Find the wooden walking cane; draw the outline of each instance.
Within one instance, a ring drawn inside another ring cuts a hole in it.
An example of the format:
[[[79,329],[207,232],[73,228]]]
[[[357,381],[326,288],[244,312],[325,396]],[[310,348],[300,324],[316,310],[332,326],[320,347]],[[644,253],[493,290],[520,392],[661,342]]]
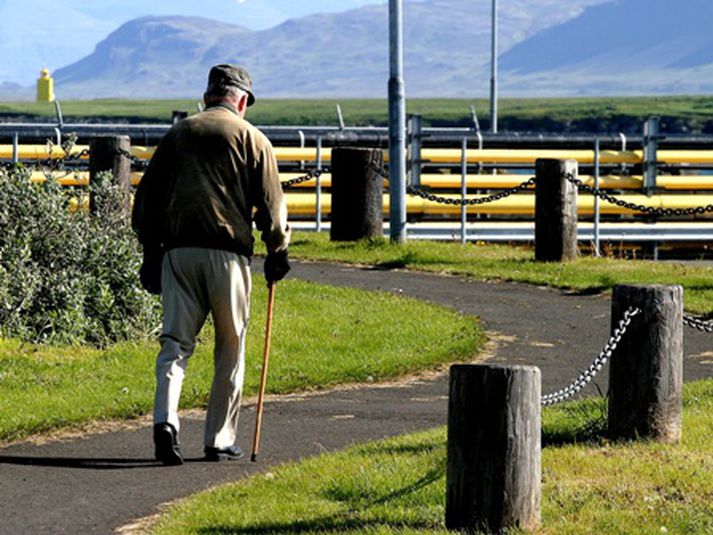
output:
[[[251,459],[252,462],[256,462],[259,448],[263,406],[263,401],[266,385],[270,347],[270,343],[273,313],[275,289],[276,283],[271,280],[268,285],[269,294],[268,301],[266,327],[261,378],[257,407],[256,420]]]

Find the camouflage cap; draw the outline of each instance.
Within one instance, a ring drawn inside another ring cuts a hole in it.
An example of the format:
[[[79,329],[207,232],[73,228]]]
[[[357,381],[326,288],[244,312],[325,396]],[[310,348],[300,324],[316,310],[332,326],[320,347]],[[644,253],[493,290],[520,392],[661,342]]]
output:
[[[208,93],[212,87],[236,87],[244,91],[248,94],[248,100],[247,105],[250,106],[255,102],[255,97],[251,90],[252,86],[252,81],[246,70],[238,66],[227,64],[220,64],[212,67],[209,73],[208,82]]]

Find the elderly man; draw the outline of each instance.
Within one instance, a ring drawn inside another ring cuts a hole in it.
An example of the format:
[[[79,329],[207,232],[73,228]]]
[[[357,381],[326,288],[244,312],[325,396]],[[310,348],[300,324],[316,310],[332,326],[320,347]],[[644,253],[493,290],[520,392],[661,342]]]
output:
[[[245,338],[249,314],[251,284],[250,261],[253,251],[252,223],[253,219],[268,250],[264,271],[268,283],[280,280],[289,270],[287,249],[290,233],[287,223],[287,212],[272,146],[264,135],[244,119],[247,109],[255,100],[249,75],[240,67],[224,64],[211,68],[204,97],[205,110],[174,125],[161,141],[136,192],[131,223],[146,253],[141,275],[145,289],[162,295],[163,323],[156,369],[156,390],[154,412],[154,439],[156,459],[167,465],[183,464],[178,437],[179,426],[178,409],[182,381],[199,332],[210,311],[215,325],[214,376],[206,416],[204,439],[206,460],[215,461],[241,458],[244,454],[235,443],[244,373]]]

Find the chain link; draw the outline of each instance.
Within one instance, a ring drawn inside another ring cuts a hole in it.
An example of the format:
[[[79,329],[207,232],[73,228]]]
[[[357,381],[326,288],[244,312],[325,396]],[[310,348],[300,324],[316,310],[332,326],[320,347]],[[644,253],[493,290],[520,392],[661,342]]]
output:
[[[129,159],[132,164],[137,166],[139,169],[144,170],[148,167],[149,163],[146,161],[132,154],[128,151],[122,148],[117,148],[116,153]]]
[[[411,186],[407,187],[407,193],[420,197],[427,200],[441,204],[466,206],[471,205],[479,205],[496,201],[525,190],[534,185],[536,180],[535,177],[532,177],[515,187],[484,197],[466,199],[438,196],[418,188]]]
[[[574,184],[581,190],[598,197],[607,202],[617,206],[656,217],[669,216],[683,216],[702,215],[708,213],[713,213],[713,204],[688,208],[659,208],[625,201],[600,189],[585,184],[571,173],[567,173],[565,177],[568,181]],[[452,205],[475,205],[493,202],[524,190],[535,184],[535,176],[527,181],[513,188],[482,198],[465,200],[439,196],[431,194],[413,186],[407,187],[407,193],[435,202]],[[389,179],[388,174],[380,166],[372,165],[373,170],[385,179]]]
[[[576,186],[581,190],[589,193],[617,206],[640,212],[654,217],[669,216],[681,216],[700,215],[713,212],[713,203],[703,206],[688,208],[660,208],[627,202],[613,195],[607,193],[598,188],[593,187],[585,184],[571,173],[566,173],[565,178]]]
[[[627,330],[633,317],[641,313],[640,309],[632,307],[628,307],[613,334],[599,354],[588,368],[583,372],[568,386],[558,391],[541,397],[541,405],[546,406],[562,402],[575,395],[594,378],[611,356]]]
[[[323,169],[318,169],[310,170],[303,176],[298,177],[285,181],[281,182],[281,185],[284,190],[291,187],[308,181],[319,177],[323,174],[330,171],[325,168]]]
[[[683,317],[683,324],[703,332],[709,333],[713,333],[713,322],[709,321],[705,321],[699,318],[692,316],[684,314]]]
[[[388,173],[384,168],[377,165],[372,161],[370,165],[373,171],[383,178],[384,180],[389,181],[390,179]]]
[[[53,158],[49,156],[43,160],[38,161],[31,165],[25,165],[26,169],[39,171],[43,173],[47,179],[52,179],[52,172],[64,171],[67,164],[80,163],[85,158],[89,156],[89,149],[86,148],[72,155],[71,148],[65,149],[65,156],[58,158]],[[11,170],[15,168],[15,164],[10,163],[5,166],[7,170]],[[51,146],[49,150],[51,153]]]
[[[536,181],[536,177],[532,177],[522,183],[512,188],[484,197],[466,199],[462,199],[451,197],[438,196],[430,192],[414,186],[407,186],[406,193],[434,202],[441,204],[466,206],[471,205],[480,205],[496,201],[528,189],[534,185]],[[372,169],[384,179],[389,180],[388,174],[379,166],[372,164]]]

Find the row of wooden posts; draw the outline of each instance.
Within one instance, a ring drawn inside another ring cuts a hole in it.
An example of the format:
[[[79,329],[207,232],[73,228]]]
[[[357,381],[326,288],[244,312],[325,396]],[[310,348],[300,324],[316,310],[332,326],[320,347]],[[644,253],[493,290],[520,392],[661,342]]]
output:
[[[332,204],[330,236],[333,241],[352,240],[383,236],[383,207],[384,181],[378,170],[383,167],[383,152],[380,148],[332,148],[331,164],[332,184]],[[538,160],[536,164],[535,255],[537,260],[548,261],[562,261],[575,257],[577,252],[577,218],[576,187],[564,178],[567,171],[576,174],[576,161]],[[130,140],[128,136],[98,136],[90,140],[90,181],[97,172],[110,171],[118,185],[128,190],[130,186],[131,161],[121,153],[130,151]]]
[[[539,368],[526,366],[456,365],[451,368],[448,421],[446,525],[450,529],[501,532],[510,527],[533,528],[540,524],[541,478],[541,382]],[[683,359],[682,350],[683,290],[681,286],[640,285],[615,287],[612,298],[611,327],[613,333],[625,311],[632,307],[640,310],[612,355],[609,374],[608,435],[613,439],[642,439],[676,443],[681,436]],[[331,237],[334,241],[383,236],[382,219],[383,179],[377,171],[383,166],[383,151],[369,148],[336,148],[331,152],[332,194]],[[535,257],[542,261],[563,261],[577,255],[576,186],[564,178],[569,173],[576,174],[576,161],[538,160],[536,164],[536,204]],[[116,149],[130,150],[128,138],[112,136],[95,138],[90,145],[90,175],[100,171],[112,171],[119,184],[129,188],[130,161]]]
[[[365,237],[383,236],[382,207],[384,187],[382,178],[376,171],[383,166],[383,151],[379,149],[365,148],[334,148],[332,152],[331,168],[332,178],[332,194],[331,239],[336,240],[353,240]],[[89,162],[90,182],[98,172],[111,172],[115,183],[128,191],[130,187],[131,162],[123,153],[130,152],[131,144],[128,136],[96,136],[89,141]]]
[[[508,528],[535,529],[540,523],[541,481],[541,372],[537,367],[489,365],[455,365],[450,370],[446,491],[446,525],[448,529],[500,533]],[[683,287],[675,285],[621,285],[614,288],[611,309],[611,330],[613,334],[625,312],[631,308],[640,309],[610,358],[608,402],[608,437],[614,439],[678,442],[682,434],[683,322]],[[332,154],[333,198],[332,239],[347,240],[382,236],[382,209],[383,179],[374,169],[381,167],[381,151],[373,149],[345,149]],[[565,177],[577,175],[577,162],[545,159],[536,161],[535,216],[535,258],[539,261],[566,261],[577,257],[577,187]]]
[[[515,526],[529,531],[540,524],[541,478],[541,392],[540,369],[528,366],[456,365],[450,371],[447,462],[446,524],[449,529],[476,530],[498,533]],[[683,290],[681,286],[647,285],[623,286],[614,287],[611,310],[611,328],[613,333],[625,311],[634,306],[642,311],[633,319],[610,359],[608,401],[608,437],[613,440],[650,440],[667,443],[678,442],[682,435],[683,319]]]

